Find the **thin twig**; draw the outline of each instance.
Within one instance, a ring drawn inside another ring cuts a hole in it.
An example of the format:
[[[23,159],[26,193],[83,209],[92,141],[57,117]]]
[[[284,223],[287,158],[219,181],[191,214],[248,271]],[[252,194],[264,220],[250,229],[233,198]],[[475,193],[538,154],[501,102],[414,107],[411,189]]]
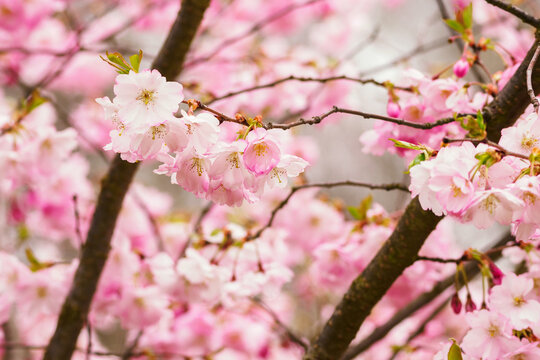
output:
[[[533,16],[529,14],[515,6],[504,2],[500,0],[485,0],[486,2],[503,10],[515,16],[524,22],[538,29],[540,28],[540,19]]]
[[[441,258],[424,256],[418,256],[417,259],[419,261],[426,261],[442,263],[454,263],[459,264],[459,263],[464,261],[465,260],[464,258],[450,259]]]
[[[371,84],[382,87],[387,87],[387,82],[382,82],[372,79],[363,79],[351,77],[345,75],[324,77],[320,78],[308,77],[304,77],[292,75],[267,83],[246,88],[228,93],[214,98],[206,103],[206,105],[228,98],[236,96],[240,94],[273,87],[283,83],[291,81],[324,83],[334,81],[343,80],[355,82],[362,84]],[[393,88],[405,91],[412,91],[411,87],[401,87],[392,85]]]
[[[443,143],[470,142],[474,144],[478,144],[483,143],[495,148],[501,152],[505,156],[512,156],[526,160],[530,160],[528,156],[518,153],[513,152],[506,149],[500,145],[494,142],[487,139],[488,138],[482,139],[460,138],[453,139],[447,138],[443,138]]]
[[[420,324],[414,332],[410,334],[406,341],[403,345],[399,346],[393,354],[388,360],[394,360],[397,356],[413,339],[417,337],[423,333],[427,325],[445,309],[450,300],[450,297],[444,301],[431,312]]]
[[[121,357],[121,360],[128,360],[132,357],[134,353],[134,349],[138,346],[139,341],[143,334],[143,330],[140,330],[131,344],[126,348]]]
[[[312,117],[311,119],[299,119],[298,121],[286,124],[274,124],[270,123],[264,126],[268,129],[273,128],[287,129],[305,124],[310,125],[319,124],[322,120],[331,115],[337,113],[341,113],[360,116],[366,119],[373,119],[380,120],[418,129],[430,129],[454,122],[455,118],[447,118],[441,119],[432,123],[417,123],[411,122],[401,119],[394,118],[386,116],[363,112],[361,111],[341,108],[334,106],[331,110],[321,115]]]
[[[80,226],[80,215],[78,209],[78,198],[76,194],[72,196],[74,209],[75,226],[75,230],[79,243],[82,246],[84,244],[84,240],[82,234]]]
[[[310,0],[301,3],[291,4],[268,16],[256,23],[246,31],[238,35],[226,39],[206,55],[198,57],[186,62],[184,67],[187,68],[194,66],[201,63],[205,63],[226,48],[245,38],[246,38],[257,32],[267,25],[285,16],[298,9],[311,5],[322,0]]]
[[[297,335],[286,325],[281,321],[276,313],[267,305],[261,300],[257,299],[253,299],[253,302],[268,313],[279,327],[284,330],[287,335],[291,341],[299,345],[306,351],[309,345],[301,338]]]
[[[534,107],[536,113],[538,114],[540,109],[540,105],[539,101],[536,96],[532,83],[532,74],[535,64],[540,53],[540,43],[538,43],[537,47],[531,60],[527,68],[526,73],[527,91]]]
[[[213,202],[209,202],[209,203],[205,205],[203,209],[201,211],[194,225],[194,229],[193,234],[197,234],[201,233],[202,222],[206,216],[210,211],[213,208],[214,204]],[[187,249],[188,249],[192,242],[192,237],[190,236],[181,251],[179,255],[177,260],[184,257],[186,253]]]
[[[399,183],[381,184],[374,184],[352,181],[340,181],[342,182],[324,183],[316,183],[300,185],[292,188],[287,197],[278,204],[272,211],[268,222],[254,234],[247,237],[244,241],[250,241],[259,238],[265,230],[273,225],[276,215],[288,202],[293,195],[298,191],[303,189],[316,187],[323,188],[330,188],[342,186],[354,186],[368,188],[374,190],[386,190],[384,191],[398,190],[406,192],[410,192],[407,187]]]
[[[85,359],[88,360],[90,360],[90,356],[92,353],[92,331],[90,323],[88,322],[86,326],[87,330],[88,340],[87,346]]]

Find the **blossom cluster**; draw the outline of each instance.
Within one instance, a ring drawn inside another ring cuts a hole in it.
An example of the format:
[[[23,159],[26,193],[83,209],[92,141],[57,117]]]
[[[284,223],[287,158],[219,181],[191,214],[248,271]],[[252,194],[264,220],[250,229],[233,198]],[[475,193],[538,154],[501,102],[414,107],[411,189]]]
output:
[[[246,129],[243,125],[240,129],[221,127],[218,118],[208,112],[194,115],[192,111],[186,112],[181,109],[181,117],[174,117],[183,99],[182,87],[179,83],[167,81],[155,70],[137,73],[131,70],[129,74],[118,75],[114,90],[115,96],[112,102],[108,97],[96,99],[104,108],[108,119],[115,124],[116,129],[111,131],[111,143],[104,148],[119,153],[123,159],[132,162],[155,158],[162,162],[155,173],[170,175],[172,183],[178,184],[199,197],[208,199],[221,204],[240,205],[244,199],[252,202],[259,199],[265,188],[286,187],[288,177],[296,177],[304,170],[308,163],[300,157],[287,153],[283,141],[285,131],[280,129],[267,130],[255,123]]]
[[[430,209],[436,214],[452,215],[463,222],[470,222],[479,228],[484,229],[496,222],[505,225],[512,224],[518,240],[528,240],[535,237],[540,224],[537,214],[540,191],[540,180],[536,174],[534,162],[534,153],[536,145],[540,140],[540,121],[536,113],[531,113],[512,127],[503,130],[499,145],[506,150],[521,156],[504,156],[496,149],[483,144],[475,146],[469,142],[442,148],[435,157],[412,168],[410,189],[413,196],[418,195],[424,209]]]

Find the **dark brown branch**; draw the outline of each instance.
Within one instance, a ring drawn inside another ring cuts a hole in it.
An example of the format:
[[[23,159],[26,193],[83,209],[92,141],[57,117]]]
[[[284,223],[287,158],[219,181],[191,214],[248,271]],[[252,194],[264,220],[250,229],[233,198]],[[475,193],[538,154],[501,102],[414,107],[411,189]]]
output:
[[[315,116],[310,119],[300,119],[294,122],[286,124],[274,124],[270,123],[265,126],[267,129],[272,128],[276,128],[287,129],[305,124],[310,125],[318,124],[327,117],[336,113],[341,113],[360,116],[366,119],[373,119],[380,120],[418,129],[430,129],[456,121],[454,118],[447,118],[441,119],[432,123],[416,123],[386,116],[368,113],[356,110],[346,109],[335,106],[331,110],[319,116]]]
[[[527,68],[526,75],[527,87],[527,91],[532,103],[536,113],[538,113],[540,108],[540,104],[533,87],[532,80],[532,76],[533,70],[537,60],[540,53],[540,42],[539,42],[529,64]]]
[[[531,47],[526,56],[512,77],[504,88],[488,106],[483,109],[483,116],[487,125],[487,136],[489,140],[496,142],[500,139],[502,129],[513,124],[530,104],[530,98],[527,91],[526,80],[527,76],[526,71],[536,51],[537,45],[540,38],[540,30],[536,32],[536,43]],[[537,62],[532,70],[531,75],[532,84],[537,91],[540,89],[540,62]]]
[[[87,320],[88,311],[102,271],[110,250],[110,243],[123,200],[131,182],[138,168],[139,163],[129,163],[116,156],[111,165],[108,173],[102,182],[102,187],[85,244],[82,250],[82,256],[69,293],[62,307],[55,332],[48,345],[43,360],[69,360],[73,354],[80,331]],[[158,56],[152,66],[169,80],[176,78],[181,71],[186,54],[195,35],[210,0],[184,0],[176,20]]]
[[[435,299],[448,288],[455,284],[455,273],[451,275],[435,284],[431,290],[422,294],[408,304],[393,315],[393,317],[384,324],[376,328],[371,334],[349,349],[341,360],[351,360],[369,348],[375,343],[382,339],[396,326],[404,320],[408,318]],[[500,247],[515,239],[509,233],[504,236],[490,249],[498,249],[498,252],[491,253],[492,260],[496,260],[500,257],[501,253]],[[479,273],[479,268],[476,262],[470,262],[464,266],[468,278],[471,279]]]
[[[533,16],[529,14],[515,6],[504,2],[500,0],[485,0],[486,2],[503,10],[515,16],[525,23],[526,23],[538,29],[540,28],[540,19]]]
[[[409,204],[392,234],[363,272],[355,279],[321,332],[304,357],[305,360],[334,360],[340,358],[356,335],[360,326],[376,304],[405,269],[413,263],[425,240],[433,230],[442,218],[435,215],[430,211],[423,210],[417,198],[414,198]]]
[[[321,332],[310,347],[304,359],[309,360],[319,359],[324,360],[339,359],[355,336],[360,326],[376,304],[400,275],[416,258],[419,250],[427,237],[435,228],[441,218],[428,211],[424,211],[419,204],[418,198],[414,198],[408,206],[393,233],[364,271],[355,279]],[[494,141],[498,141],[501,135],[501,129],[512,125],[523,112],[529,103],[526,87],[525,71],[537,46],[533,46],[516,72],[494,100],[484,109],[483,116],[487,124],[488,138]],[[533,70],[533,82],[540,83],[540,66],[537,62]],[[537,40],[540,35],[537,30]]]

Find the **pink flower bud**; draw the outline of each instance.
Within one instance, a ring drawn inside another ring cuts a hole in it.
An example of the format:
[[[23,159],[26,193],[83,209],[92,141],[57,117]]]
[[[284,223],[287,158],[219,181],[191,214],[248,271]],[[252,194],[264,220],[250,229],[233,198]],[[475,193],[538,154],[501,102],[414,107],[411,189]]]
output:
[[[462,308],[462,303],[457,293],[455,293],[452,298],[451,301],[451,307],[455,314],[459,314]]]
[[[454,64],[453,71],[455,75],[459,78],[461,78],[465,76],[468,72],[469,68],[469,64],[467,60],[463,58],[461,58]]]
[[[467,312],[471,312],[477,309],[477,307],[473,300],[472,299],[470,295],[471,294],[468,294],[465,306],[465,311]]]
[[[502,282],[502,278],[504,277],[504,273],[492,262],[489,262],[489,269],[492,275],[492,280],[494,285],[500,285]]]
[[[387,105],[387,112],[388,116],[392,117],[397,118],[400,116],[401,111],[400,106],[396,103],[392,101],[389,101]]]

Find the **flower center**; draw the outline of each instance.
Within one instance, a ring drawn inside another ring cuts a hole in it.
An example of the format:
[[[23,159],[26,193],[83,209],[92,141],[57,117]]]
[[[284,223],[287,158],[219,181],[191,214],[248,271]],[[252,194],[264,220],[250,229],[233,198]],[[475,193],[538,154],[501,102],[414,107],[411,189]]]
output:
[[[521,143],[521,147],[526,150],[530,151],[536,145],[538,141],[538,139],[529,135],[528,131],[527,133],[523,135]]]
[[[266,144],[264,143],[259,143],[254,145],[254,150],[257,156],[264,156],[267,152],[268,148]]]
[[[484,210],[492,214],[494,213],[497,207],[497,205],[499,201],[498,199],[495,195],[491,194],[484,200],[483,199],[482,206],[483,210]]]
[[[513,302],[514,300],[514,305],[517,307],[519,307],[525,303],[525,301],[523,297],[521,296],[516,296],[515,298],[514,296]]]
[[[154,98],[155,91],[151,90],[143,89],[139,94],[137,98],[136,99],[143,102],[146,106],[147,105],[151,102],[153,102]]]
[[[495,325],[491,324],[489,328],[487,330],[490,337],[495,337],[499,335],[500,331],[499,332],[499,327]]]

